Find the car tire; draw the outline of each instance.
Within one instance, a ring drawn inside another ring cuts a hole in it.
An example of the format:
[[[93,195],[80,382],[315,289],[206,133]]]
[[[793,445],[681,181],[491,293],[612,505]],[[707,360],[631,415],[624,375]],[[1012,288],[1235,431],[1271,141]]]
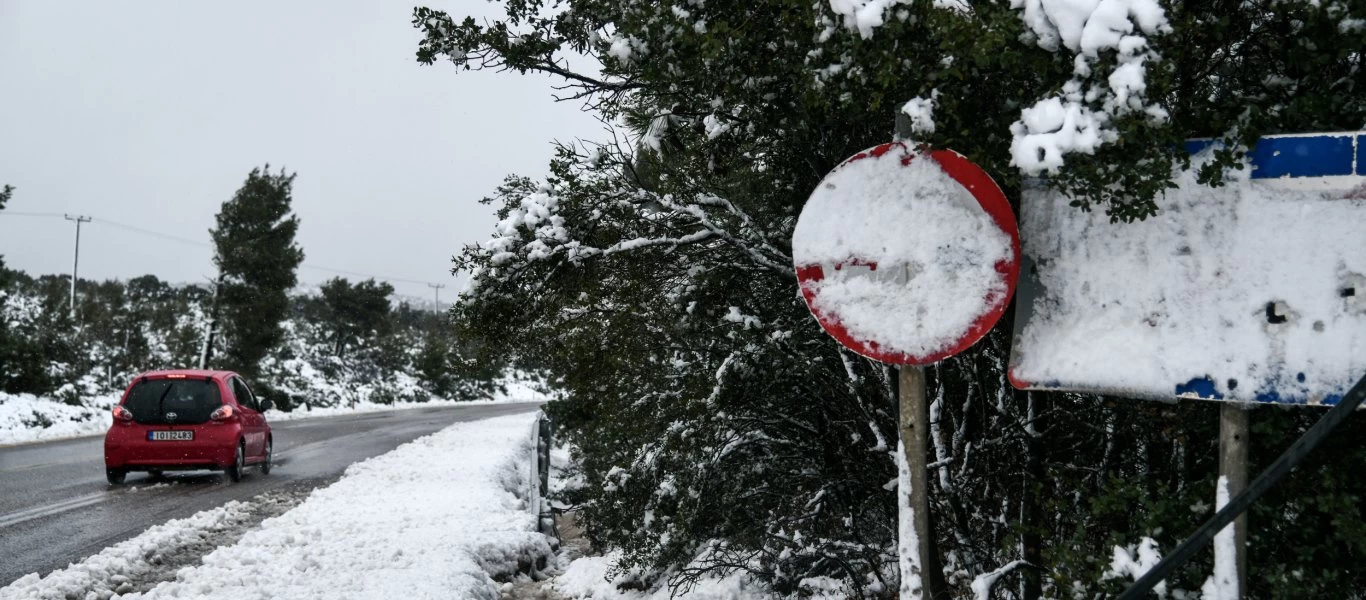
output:
[[[112,485],[122,485],[126,479],[127,471],[122,469],[106,469],[107,482]]]
[[[273,439],[268,438],[266,447],[264,460],[261,466],[261,473],[264,475],[269,475],[273,467]]]
[[[235,453],[234,464],[224,471],[232,482],[238,482],[242,479],[245,466],[245,453],[244,444],[239,442]]]

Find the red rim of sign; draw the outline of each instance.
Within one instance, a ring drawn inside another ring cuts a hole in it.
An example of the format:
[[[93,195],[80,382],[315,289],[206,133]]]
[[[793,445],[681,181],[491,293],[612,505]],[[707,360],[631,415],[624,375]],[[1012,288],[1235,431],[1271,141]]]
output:
[[[1015,290],[1019,273],[1020,244],[1017,223],[1009,203],[1001,189],[988,174],[961,154],[950,150],[933,150],[921,147],[919,157],[927,154],[953,179],[969,191],[992,220],[1011,240],[1011,257],[998,263],[994,267],[1006,283],[1006,292],[993,299],[987,310],[973,321],[968,330],[953,343],[938,351],[922,355],[915,355],[881,346],[875,342],[856,338],[843,325],[837,315],[818,310],[814,305],[816,284],[825,278],[822,265],[804,265],[796,268],[800,289],[808,307],[825,331],[845,346],[862,355],[885,363],[908,365],[923,365],[937,362],[969,348],[989,332],[1003,315]],[[889,142],[859,153],[837,166],[835,172],[853,162],[871,157],[879,157],[896,147],[907,149],[902,142]],[[836,271],[846,264],[864,266],[874,271],[878,268],[875,262],[855,259],[835,266]],[[909,153],[901,160],[903,167],[918,155]]]

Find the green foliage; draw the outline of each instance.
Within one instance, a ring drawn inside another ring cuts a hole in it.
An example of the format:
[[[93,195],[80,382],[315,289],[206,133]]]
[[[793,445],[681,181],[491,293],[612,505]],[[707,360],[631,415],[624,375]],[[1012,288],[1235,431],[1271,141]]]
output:
[[[203,289],[192,287],[172,286],[149,275],[126,282],[80,280],[77,285],[79,324],[72,320],[68,304],[69,276],[44,276],[34,279],[21,272],[10,272],[10,280],[1,288],[7,304],[7,326],[0,338],[0,390],[50,395],[62,391],[67,398],[78,398],[92,386],[101,390],[119,388],[136,373],[154,368],[185,367],[197,354],[201,332],[187,312],[208,297]]]
[[[322,301],[325,308],[323,323],[331,332],[336,353],[340,356],[344,355],[347,347],[365,342],[386,334],[390,321],[390,296],[394,290],[389,283],[377,283],[371,279],[353,285],[345,278],[333,278],[320,286]]]
[[[69,279],[57,275],[33,278],[21,272],[8,272],[9,282],[0,288],[0,306],[6,323],[0,329],[0,391],[48,396],[80,405],[93,395],[121,391],[131,378],[147,370],[193,367],[203,345],[213,293],[199,285],[172,285],[149,275],[125,281],[80,281],[77,287],[79,326],[71,320],[68,305]],[[261,373],[252,380],[253,389],[285,411],[305,406],[331,406],[357,399],[382,403],[424,402],[434,397],[462,400],[488,397],[506,370],[483,362],[473,369],[463,344],[455,338],[444,314],[414,309],[404,301],[389,309],[389,284],[366,282],[330,282],[329,289],[346,289],[364,299],[365,313],[340,320],[321,294],[294,294],[289,297],[290,314],[283,324],[283,342],[263,358]],[[354,332],[344,357],[335,351],[338,324]],[[429,354],[429,348],[440,348],[435,361]]]
[[[5,185],[0,190],[0,210],[4,209],[5,205],[12,197],[14,189],[13,186]],[[0,286],[7,284],[7,272],[4,266],[3,256],[0,256]],[[5,335],[1,331],[0,336]],[[0,340],[0,345],[4,342]]]
[[[809,577],[842,580],[853,597],[895,595],[895,513],[891,491],[895,409],[886,369],[844,351],[817,328],[797,294],[788,245],[796,216],[819,179],[844,158],[890,138],[893,120],[905,101],[937,95],[934,130],[917,141],[955,149],[990,171],[1013,198],[1026,182],[1009,151],[1022,109],[1057,95],[1078,76],[1073,53],[1040,48],[1010,1],[971,2],[971,12],[941,10],[928,1],[895,5],[869,38],[849,29],[830,3],[793,0],[726,2],[567,0],[550,8],[537,0],[507,0],[505,18],[482,23],[419,7],[412,21],[423,33],[416,58],[427,65],[447,58],[459,68],[508,70],[562,77],[562,92],[606,122],[625,124],[630,138],[560,148],[544,183],[511,176],[489,199],[501,220],[491,241],[466,248],[455,265],[473,276],[474,287],[453,309],[458,335],[476,349],[472,361],[509,361],[548,370],[568,396],[549,408],[579,453],[586,485],[566,499],[580,506],[593,541],[624,552],[623,568],[638,569],[644,586],[664,581],[683,588],[705,573],[743,569],[782,592],[799,592]],[[1002,579],[996,597],[1093,597],[1123,584],[1103,577],[1114,549],[1152,536],[1166,550],[1205,516],[1212,501],[1214,404],[1150,404],[1070,394],[1016,393],[1003,374],[1011,324],[1006,320],[973,350],[931,369],[936,468],[932,478],[937,540],[956,591],[966,595],[971,578],[1023,557],[1035,564]],[[1249,3],[1220,1],[1166,6],[1172,31],[1151,37],[1145,96],[1166,114],[1115,111],[1107,125],[1115,138],[1091,154],[1073,154],[1041,183],[1069,193],[1078,209],[1103,208],[1116,221],[1153,215],[1185,155],[1180,142],[1191,137],[1222,137],[1229,147],[1202,175],[1215,186],[1258,135],[1319,129],[1356,129],[1366,118],[1359,61],[1366,31],[1338,26],[1346,17],[1366,18],[1366,3]],[[1338,476],[1266,504],[1253,522],[1275,523],[1256,544],[1278,568],[1254,576],[1253,596],[1290,597],[1316,576],[1345,590],[1366,587],[1352,557],[1361,543],[1359,511],[1341,513],[1359,493],[1356,482]],[[1256,442],[1270,452],[1287,446],[1313,412],[1258,411],[1273,430]],[[1354,473],[1366,456],[1349,450],[1328,458],[1324,473]],[[1182,589],[1198,589],[1209,568],[1207,557],[1172,580]],[[1098,112],[1106,100],[1103,74],[1080,80],[1100,92],[1079,102]],[[1121,59],[1110,49],[1093,58],[1092,72],[1105,74]],[[575,53],[589,54],[603,67],[597,73],[574,72]],[[1307,549],[1329,527],[1332,556]]]
[[[211,231],[215,247],[215,261],[220,273],[220,297],[217,308],[225,340],[223,366],[253,378],[259,374],[260,362],[284,339],[280,324],[290,308],[287,293],[297,283],[296,270],[305,255],[295,242],[299,219],[291,213],[291,191],[295,174],[271,174],[268,165],[263,169],[252,169],[242,187],[225,203],[217,216],[217,227]]]

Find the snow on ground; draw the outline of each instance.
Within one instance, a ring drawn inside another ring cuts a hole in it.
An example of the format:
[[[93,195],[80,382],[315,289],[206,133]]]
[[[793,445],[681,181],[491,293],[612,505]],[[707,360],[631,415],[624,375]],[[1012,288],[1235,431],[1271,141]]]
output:
[[[110,594],[131,591],[132,581],[157,567],[148,559],[196,542],[213,530],[227,527],[248,516],[248,503],[232,501],[222,506],[155,526],[136,537],[110,547],[79,562],[41,578],[37,573],[27,575],[0,589],[0,600],[35,600],[81,598],[92,592],[98,598],[108,598]]]
[[[381,404],[369,402],[358,402],[353,406],[342,406],[305,409],[300,408],[290,412],[271,410],[266,413],[267,419],[271,421],[282,421],[321,417],[439,406],[461,406],[484,404],[550,401],[551,395],[537,389],[527,382],[516,380],[503,381],[507,391],[496,393],[493,398],[485,400],[457,401],[436,398],[424,403],[407,403]]]
[[[605,556],[586,557],[575,560],[551,583],[557,593],[572,599],[618,600],[770,600],[781,598],[764,585],[738,573],[722,578],[704,578],[689,590],[676,592],[666,586],[653,591],[622,590],[617,585],[631,580],[629,576],[611,574],[613,566],[620,557],[619,553],[610,553]],[[807,595],[801,597],[815,600],[849,598],[852,594],[841,582],[824,578],[810,578],[802,582],[802,589]]]
[[[25,394],[9,394],[0,392],[0,446],[104,434],[110,423],[110,410],[120,400],[121,394],[117,393],[87,398],[83,406],[73,406],[54,399]],[[290,412],[272,410],[267,412],[267,420],[275,422],[311,418],[439,406],[462,406],[480,404],[550,401],[552,397],[539,389],[532,383],[524,380],[511,379],[501,382],[507,389],[488,400],[462,401],[435,399],[425,403],[407,403],[381,404],[360,401],[353,406],[301,409]]]
[[[496,599],[502,586],[494,577],[507,577],[553,554],[548,538],[536,531],[537,517],[529,511],[533,414],[523,414],[457,424],[350,467],[337,483],[316,491],[294,509],[264,522],[233,545],[222,547],[206,555],[198,566],[188,567],[147,592],[121,595],[127,599],[180,598],[241,599],[426,598]],[[0,591],[0,600],[49,597],[59,585],[76,586],[112,572],[139,573],[148,548],[192,536],[242,510],[236,502],[188,518],[167,523],[41,580],[33,574]]]
[[[171,576],[182,567],[197,563],[200,556],[218,546],[234,542],[264,518],[281,514],[302,500],[303,490],[274,490],[247,501],[232,501],[220,507],[152,527],[138,536],[105,549],[97,554],[41,577],[36,573],[25,576],[0,589],[0,600],[63,600],[71,598],[108,598],[114,595],[149,589],[152,585]],[[171,487],[175,484],[159,483],[146,486],[127,486],[127,493],[136,493],[141,490]]]
[[[0,392],[0,445],[5,445],[76,437],[104,433],[110,424],[109,410],[121,399],[118,394],[103,395],[87,399],[87,405],[77,406],[66,404],[58,400],[38,397],[30,394],[9,394]]]

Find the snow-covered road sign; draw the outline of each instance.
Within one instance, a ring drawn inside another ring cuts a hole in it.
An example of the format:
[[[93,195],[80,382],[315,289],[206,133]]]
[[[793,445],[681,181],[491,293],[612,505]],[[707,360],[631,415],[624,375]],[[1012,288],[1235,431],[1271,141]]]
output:
[[[838,166],[823,179],[803,209],[793,234],[793,256],[803,298],[823,328],[840,342],[860,354],[887,363],[921,365],[935,362],[968,348],[994,326],[1006,308],[1017,280],[1020,250],[1014,214],[999,187],[987,174],[960,154],[946,150],[917,150],[896,141],[861,152]]]
[[[1198,184],[1193,173],[1185,173],[1159,202],[1160,213],[1142,222],[1113,224],[1100,212],[1084,213],[1068,205],[1068,199],[1043,189],[1027,189],[1022,197],[1021,220],[1024,256],[1009,377],[1018,388],[1062,389],[1147,398],[1190,397],[1230,401],[1335,404],[1366,368],[1366,133],[1266,136],[1251,152],[1251,172],[1234,173],[1226,187],[1211,188]],[[1196,140],[1188,147],[1202,152],[1210,143]]]

